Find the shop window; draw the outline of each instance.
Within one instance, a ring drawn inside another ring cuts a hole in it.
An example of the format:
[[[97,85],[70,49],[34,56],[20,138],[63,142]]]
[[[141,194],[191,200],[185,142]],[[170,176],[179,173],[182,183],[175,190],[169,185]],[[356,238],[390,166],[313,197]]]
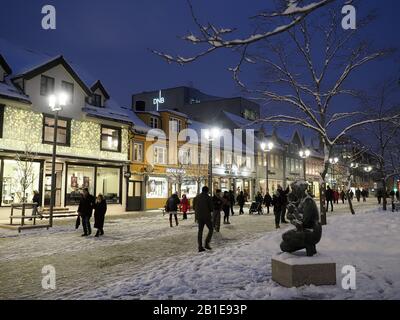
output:
[[[96,195],[101,193],[104,197],[108,203],[120,203],[120,183],[121,179],[120,174],[120,168],[116,168],[99,167],[97,168],[96,183]]]
[[[182,196],[184,193],[187,197],[188,198],[195,198],[197,194],[198,190],[197,182],[195,181],[184,181],[181,186],[181,190]]]
[[[101,150],[105,151],[109,151],[120,152],[121,150],[121,129],[119,128],[110,127],[106,126],[102,126],[101,129]]]
[[[54,93],[55,80],[54,78],[42,75],[41,77],[40,90],[40,95],[44,96],[48,96]]]
[[[36,162],[19,162],[15,160],[4,159],[3,161],[4,165],[3,169],[2,190],[2,195],[1,204],[6,206],[15,203],[19,203],[26,199],[26,201],[30,202],[33,196],[33,190],[39,190],[40,171],[40,163]],[[25,178],[25,194],[24,192],[22,182]]]
[[[152,177],[150,176],[147,183],[146,188],[146,197],[149,198],[168,198],[168,183],[167,178],[159,177]]]
[[[70,145],[70,120],[63,118],[58,118],[57,141],[57,145]],[[53,143],[54,137],[55,118],[52,116],[46,115],[44,116],[43,133],[43,143]]]
[[[95,168],[89,166],[67,165],[67,177],[66,200],[66,205],[78,205],[81,198],[82,189],[87,188],[90,194],[94,195],[94,176]]]
[[[134,143],[133,150],[133,161],[138,162],[143,162],[143,144],[141,143]]]
[[[72,104],[73,103],[74,89],[74,84],[69,82],[63,81],[62,80],[61,86],[62,90],[67,96],[67,102],[68,104]]]
[[[167,158],[167,151],[165,147],[155,146],[154,149],[154,163],[157,164],[166,164]]]

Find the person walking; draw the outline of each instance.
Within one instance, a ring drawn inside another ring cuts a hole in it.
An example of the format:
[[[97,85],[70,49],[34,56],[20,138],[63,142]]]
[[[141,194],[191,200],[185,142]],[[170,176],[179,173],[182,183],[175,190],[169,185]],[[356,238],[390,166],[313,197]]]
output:
[[[107,203],[102,194],[98,194],[94,207],[94,220],[95,218],[94,228],[97,228],[97,233],[96,231],[95,237],[99,237],[100,235],[104,235],[104,229],[103,231],[104,225],[105,216],[107,209]]]
[[[284,191],[281,185],[278,185],[277,190],[279,197],[281,213],[280,218],[281,219],[281,223],[285,223],[286,224],[288,223],[285,218],[286,210],[286,206],[288,202],[287,197],[287,196],[289,192],[289,187],[285,190]]]
[[[364,189],[361,191],[361,195],[363,199],[363,202],[366,202],[367,193],[366,189]]]
[[[380,205],[382,201],[383,191],[381,188],[379,188],[376,193],[378,204]]]
[[[400,201],[400,193],[398,189],[395,194],[396,196],[397,201]]]
[[[361,192],[362,191],[358,188],[357,188],[355,193],[357,200],[357,202],[360,202]]]
[[[36,189],[33,193],[32,204],[33,202],[32,212],[32,216],[36,216],[38,215],[42,216],[39,213],[39,209],[42,205],[42,201],[39,193]],[[28,219],[31,220],[32,220],[32,218]]]
[[[180,202],[180,210],[183,214],[183,219],[181,220],[187,220],[187,213],[190,209],[190,205],[189,201],[184,193]]]
[[[91,233],[91,228],[90,221],[95,203],[95,199],[94,198],[89,192],[87,188],[84,188],[83,191],[77,211],[82,220],[82,224],[84,233],[83,232],[82,236],[89,236]]]
[[[215,192],[214,196],[212,197],[213,209],[212,219],[214,230],[217,232],[219,232],[220,228],[221,212],[223,203],[223,200],[221,196],[221,190],[219,189],[218,188]]]
[[[234,214],[234,210],[235,200],[235,196],[233,190],[231,190],[229,191],[230,207],[230,212],[233,217]]]
[[[244,192],[242,190],[238,196],[237,195],[237,199],[236,199],[238,204],[240,208],[239,211],[239,215],[240,215],[244,214],[244,210],[243,209],[245,202]]]
[[[343,189],[340,194],[340,198],[341,198],[343,204],[344,204],[346,199],[346,195]]]
[[[173,227],[172,218],[172,216],[174,216],[176,225],[177,227],[179,225],[178,220],[177,214],[178,212],[178,206],[180,203],[180,201],[177,192],[174,192],[168,199],[166,205],[166,210],[169,214],[170,227]]]
[[[229,220],[230,208],[231,208],[230,201],[230,196],[228,192],[226,191],[225,190],[223,197],[222,209],[224,213],[224,224],[230,224]]]
[[[258,213],[259,215],[262,214],[262,208],[263,198],[261,192],[258,192],[255,198],[255,201],[258,205]]]
[[[349,194],[351,200],[353,200],[354,196],[354,192],[350,189]]]
[[[195,197],[193,204],[194,209],[196,218],[198,222],[198,251],[201,252],[205,251],[205,249],[211,250],[210,243],[212,238],[213,232],[213,227],[211,214],[213,211],[213,202],[211,198],[208,193],[209,193],[209,188],[206,186],[204,186],[201,193]],[[206,238],[204,248],[202,242],[204,226],[207,226],[208,230],[208,234]]]
[[[335,189],[334,191],[333,189],[334,203],[337,204],[339,203],[339,192]]]
[[[331,186],[327,186],[326,195],[325,194],[327,206],[327,211],[329,208],[329,202],[331,205],[331,213],[333,210],[333,196],[334,198],[333,190],[329,187]]]
[[[271,195],[270,195],[268,190],[267,190],[265,195],[264,198],[264,204],[267,209],[267,214],[271,213],[270,212],[269,209],[272,203],[272,199]]]
[[[280,227],[280,221],[281,217],[282,207],[280,192],[277,190],[273,195],[272,200],[273,210],[275,218],[275,223],[276,229],[279,229]]]

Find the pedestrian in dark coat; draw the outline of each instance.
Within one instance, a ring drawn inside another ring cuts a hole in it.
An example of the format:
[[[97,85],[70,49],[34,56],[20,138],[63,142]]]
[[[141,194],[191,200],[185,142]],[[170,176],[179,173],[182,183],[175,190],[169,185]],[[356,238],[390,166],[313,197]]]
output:
[[[213,203],[211,198],[208,194],[209,188],[205,186],[202,189],[202,193],[196,196],[193,202],[193,206],[195,213],[196,218],[198,222],[198,244],[199,252],[205,251],[205,249],[211,250],[210,244],[213,232],[213,226],[212,221],[211,212],[213,212]],[[204,226],[207,226],[208,230],[208,234],[205,241],[205,246],[202,245],[202,241]]]
[[[178,226],[179,225],[178,220],[177,213],[178,215],[178,205],[180,204],[180,200],[177,193],[173,193],[168,199],[166,205],[166,210],[169,214],[170,227],[173,227],[172,220],[172,216],[174,215],[176,226]]]
[[[220,229],[221,213],[222,208],[223,204],[223,200],[221,196],[221,190],[219,189],[218,188],[215,192],[214,196],[212,197],[213,209],[212,220],[215,232],[219,232]]]
[[[258,192],[255,198],[255,202],[259,204],[258,209],[258,214],[262,214],[262,208],[263,198],[261,192]]]
[[[357,202],[360,202],[361,194],[361,190],[358,188],[357,188],[355,193],[357,200]]]
[[[39,193],[36,189],[33,193],[34,193],[32,200],[33,205],[32,212],[32,216],[40,215],[39,213],[39,209],[42,205],[42,201]],[[29,219],[32,220],[32,218]]]
[[[366,202],[367,193],[366,189],[364,189],[361,191],[361,195],[363,199],[363,202]]]
[[[230,210],[232,217],[234,214],[234,208],[233,210],[235,203],[235,196],[233,191],[231,189],[229,192],[230,206]]]
[[[279,229],[280,227],[280,221],[281,217],[282,207],[281,199],[279,191],[277,190],[273,195],[272,200],[273,210],[275,218],[275,223],[276,229]]]
[[[382,189],[378,189],[377,192],[376,196],[377,195],[378,204],[380,205],[382,200],[383,195],[383,191]]]
[[[267,209],[267,214],[269,214],[270,213],[269,208],[271,206],[272,202],[272,198],[268,191],[267,191],[264,197],[264,204]]]
[[[83,232],[82,236],[87,236],[91,234],[91,228],[90,221],[95,203],[95,198],[91,195],[90,195],[88,190],[86,187],[83,191],[79,205],[77,211],[82,220],[82,224],[84,233]]]
[[[327,211],[329,207],[329,202],[331,205],[331,211],[333,211],[333,205],[334,195],[333,190],[329,187],[331,186],[327,186],[326,194],[325,194],[327,205]]]
[[[345,202],[345,200],[346,196],[344,190],[342,190],[340,194],[340,198],[341,198],[343,205]]]
[[[106,211],[107,211],[107,203],[102,194],[99,194],[97,197],[94,208],[94,217],[95,221],[94,228],[97,228],[97,231],[95,237],[99,237],[100,235],[104,235],[104,230],[103,230]]]
[[[281,214],[280,219],[281,217],[281,223],[288,223],[285,218],[286,210],[287,202],[288,204],[287,196],[289,192],[289,187],[286,188],[286,190],[283,190],[282,186],[278,185],[277,190],[280,199],[279,200],[281,204],[280,206],[281,210]]]
[[[229,215],[231,206],[230,204],[231,202],[229,193],[226,191],[225,190],[223,197],[222,209],[224,213],[224,224],[230,224],[229,219]]]
[[[236,199],[239,206],[240,207],[239,214],[240,215],[244,214],[244,210],[243,209],[245,202],[244,192],[242,190],[239,195],[237,197],[237,199]]]

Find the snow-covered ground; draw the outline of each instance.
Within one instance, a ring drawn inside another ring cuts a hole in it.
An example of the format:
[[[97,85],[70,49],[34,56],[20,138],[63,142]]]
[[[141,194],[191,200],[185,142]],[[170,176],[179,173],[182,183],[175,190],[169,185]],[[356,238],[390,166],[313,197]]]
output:
[[[14,232],[0,229],[0,298],[113,299],[400,299],[400,214],[377,210],[374,200],[366,204],[355,204],[357,213],[354,217],[349,215],[345,206],[339,205],[334,214],[328,214],[328,225],[324,227],[322,240],[317,247],[318,251],[331,257],[337,264],[337,286],[308,287],[286,289],[271,281],[271,257],[279,252],[279,245],[284,228],[275,232],[273,216],[233,216],[231,225],[223,225],[221,232],[213,237],[213,250],[198,254],[196,250],[196,232],[192,218],[171,229],[165,216],[149,213],[127,218],[114,217],[107,220],[105,228],[106,234],[103,239],[83,238],[72,228],[73,221],[66,220],[50,231],[36,230],[18,235]],[[41,287],[41,267],[48,264],[54,265],[57,273],[57,290],[45,292]],[[353,265],[357,269],[356,290],[346,291],[341,288],[341,270],[343,265]]]

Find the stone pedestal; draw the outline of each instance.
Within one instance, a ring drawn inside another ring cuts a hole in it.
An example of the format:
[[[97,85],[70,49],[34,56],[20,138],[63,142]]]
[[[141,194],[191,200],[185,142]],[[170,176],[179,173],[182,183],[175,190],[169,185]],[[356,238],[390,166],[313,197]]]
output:
[[[311,257],[307,257],[304,251],[300,251],[293,254],[285,253],[277,255],[272,258],[272,279],[284,287],[299,287],[305,285],[336,285],[336,264],[332,260],[332,259],[319,253]]]

